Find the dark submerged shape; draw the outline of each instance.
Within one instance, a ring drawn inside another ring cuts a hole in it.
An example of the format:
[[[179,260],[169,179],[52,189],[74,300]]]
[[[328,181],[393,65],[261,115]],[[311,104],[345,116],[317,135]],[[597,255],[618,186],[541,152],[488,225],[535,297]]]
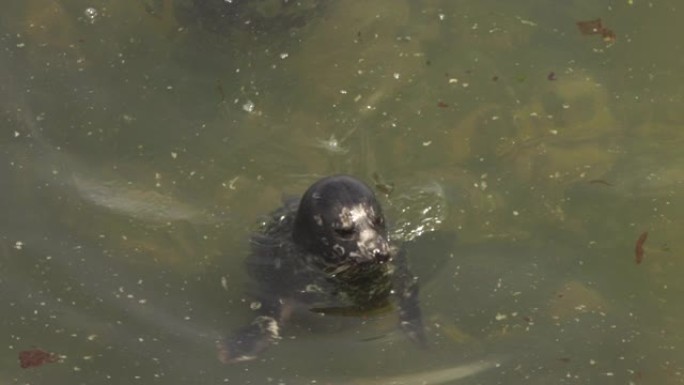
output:
[[[222,362],[229,363],[254,359],[262,351],[280,339],[280,327],[289,317],[296,305],[318,313],[336,313],[357,314],[384,307],[394,295],[398,304],[400,325],[410,338],[422,346],[426,343],[418,300],[418,286],[415,277],[409,272],[403,252],[389,245],[384,216],[372,190],[364,183],[352,177],[340,175],[323,178],[316,182],[305,192],[300,201],[290,201],[270,215],[259,232],[251,238],[252,251],[247,260],[248,272],[255,282],[254,296],[257,316],[250,324],[240,329],[231,337],[219,343],[219,357]]]

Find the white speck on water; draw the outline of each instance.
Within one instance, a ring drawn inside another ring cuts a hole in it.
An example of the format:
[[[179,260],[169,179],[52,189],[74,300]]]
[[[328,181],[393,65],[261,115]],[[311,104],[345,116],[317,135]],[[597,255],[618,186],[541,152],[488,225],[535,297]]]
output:
[[[221,285],[227,292],[228,288],[228,280],[226,276],[222,276],[221,279]]]
[[[251,100],[247,100],[242,106],[243,110],[249,113],[250,113],[254,112],[255,104]]]
[[[250,309],[253,310],[257,310],[261,308],[262,306],[261,302],[255,301],[250,303]]]
[[[339,91],[341,95],[342,94],[345,95],[349,92],[348,91],[343,89]]]
[[[16,138],[20,136],[20,132],[16,131],[14,131],[14,137]]]
[[[421,144],[425,147],[426,147],[431,145],[432,143],[432,141],[426,141]]]
[[[17,48],[21,48],[25,47],[25,43],[21,42],[22,43],[17,43],[16,46]]]
[[[443,21],[445,18],[445,14],[441,13],[437,15],[439,16],[438,17],[440,21]]]
[[[515,210],[512,212],[514,216],[518,216],[519,214],[520,213],[516,210]]]
[[[393,75],[394,79],[398,79],[397,80],[400,78],[400,74],[398,73],[394,73]]]
[[[458,79],[456,78],[450,78],[448,81],[449,84],[454,84],[458,83]]]
[[[96,8],[92,7],[89,7],[84,10],[84,15],[86,18],[91,24],[95,22],[97,17],[98,17],[98,12]]]
[[[328,140],[322,139],[316,139],[315,146],[329,151],[335,153],[344,154],[348,152],[348,149],[342,146],[340,142],[333,133]]]
[[[174,159],[176,159],[178,155],[176,152],[171,152],[171,157]]]
[[[507,319],[507,315],[505,314],[497,313],[495,317],[495,318],[497,321],[501,321]]]
[[[516,16],[516,18],[521,24],[526,25],[532,27],[536,27],[537,25],[535,22],[528,20],[520,18],[522,17]]]
[[[18,250],[22,250],[24,243],[21,241],[16,241],[14,247],[14,248]]]
[[[281,59],[285,59],[288,58],[289,54],[284,52],[285,53],[281,53],[280,56]]]
[[[228,184],[229,189],[234,190],[236,190],[236,188],[235,184],[237,181],[239,177],[240,176],[236,176],[229,181],[229,186]]]

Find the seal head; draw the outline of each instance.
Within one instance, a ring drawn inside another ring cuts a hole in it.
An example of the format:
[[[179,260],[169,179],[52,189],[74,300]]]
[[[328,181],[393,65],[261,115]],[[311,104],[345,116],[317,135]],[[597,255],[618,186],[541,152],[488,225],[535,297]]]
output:
[[[293,231],[293,239],[296,245],[304,249],[309,257],[321,258],[324,265],[335,270],[343,269],[354,266],[375,265],[389,261],[391,253],[387,237],[387,231],[382,210],[372,190],[364,183],[352,177],[339,175],[324,178],[313,184],[303,195],[296,214]]]

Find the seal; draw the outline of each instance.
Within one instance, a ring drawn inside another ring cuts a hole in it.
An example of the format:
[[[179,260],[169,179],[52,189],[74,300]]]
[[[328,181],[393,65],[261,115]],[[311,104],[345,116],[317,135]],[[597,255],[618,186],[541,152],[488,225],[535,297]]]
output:
[[[218,343],[219,359],[226,364],[254,359],[265,349],[279,341],[281,328],[289,319],[294,309],[303,308],[311,312],[326,314],[362,314],[384,307],[393,302],[397,305],[400,326],[413,341],[422,346],[427,344],[419,304],[417,278],[411,274],[403,251],[390,245],[384,216],[380,205],[371,189],[358,179],[343,174],[320,179],[307,189],[300,200],[291,200],[269,215],[251,239],[251,252],[247,259],[247,270],[255,285],[250,293],[254,300],[251,305],[257,314],[252,322]]]

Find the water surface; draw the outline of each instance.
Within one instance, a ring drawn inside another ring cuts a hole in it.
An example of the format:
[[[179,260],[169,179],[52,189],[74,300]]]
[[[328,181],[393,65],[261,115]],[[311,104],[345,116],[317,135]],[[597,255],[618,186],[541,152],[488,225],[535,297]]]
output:
[[[251,2],[10,0],[0,16],[0,306],[3,349],[0,359],[0,379],[3,383],[324,384],[683,384],[682,239],[684,165],[682,45],[681,8],[676,1],[573,1],[560,4],[538,1],[396,1],[349,2],[264,0]],[[243,265],[250,235],[261,216],[278,207],[283,197],[298,195],[318,177],[335,173],[353,174],[377,186],[397,243],[406,243],[412,269],[421,278],[421,296],[430,342],[429,350],[417,349],[396,330],[393,312],[356,320],[353,326],[311,333],[305,325],[292,325],[281,342],[252,363],[225,366],[216,360],[215,341],[251,319]],[[18,354],[36,348],[57,354],[60,361],[22,370]],[[582,34],[575,23],[599,18],[616,38]],[[643,260],[636,264],[635,243],[646,232]]]

